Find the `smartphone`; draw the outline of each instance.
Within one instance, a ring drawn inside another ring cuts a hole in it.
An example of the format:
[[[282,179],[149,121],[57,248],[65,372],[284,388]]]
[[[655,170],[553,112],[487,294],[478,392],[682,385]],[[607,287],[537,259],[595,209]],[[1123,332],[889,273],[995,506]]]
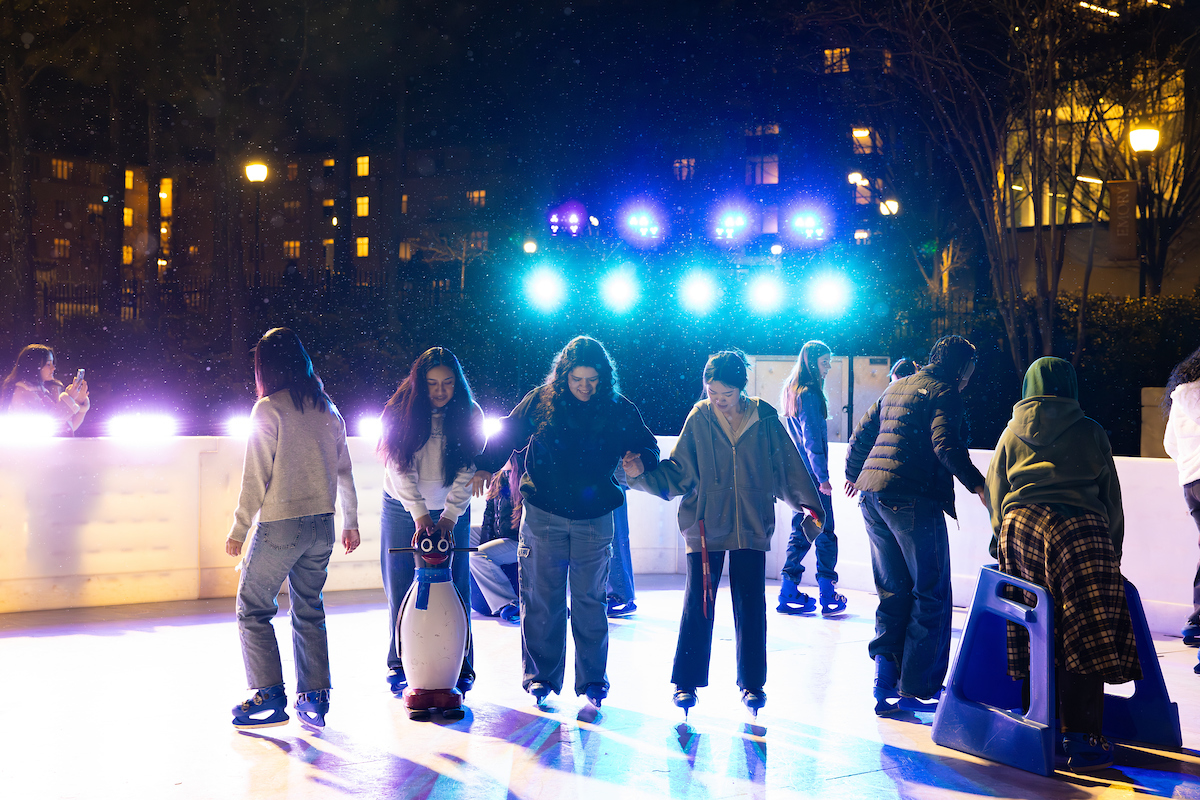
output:
[[[77,385],[83,381],[85,374],[85,370],[82,368],[77,371],[75,379],[75,384]]]

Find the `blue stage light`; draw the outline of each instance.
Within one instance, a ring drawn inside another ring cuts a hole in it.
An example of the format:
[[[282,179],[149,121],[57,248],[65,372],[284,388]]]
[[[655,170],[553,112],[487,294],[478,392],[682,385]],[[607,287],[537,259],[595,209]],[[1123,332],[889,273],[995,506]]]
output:
[[[621,313],[628,311],[637,301],[639,292],[637,284],[632,275],[627,270],[621,270],[611,274],[605,278],[601,288],[601,292],[604,303],[612,310]]]
[[[680,290],[680,300],[684,308],[696,314],[704,314],[711,310],[717,299],[718,293],[716,285],[712,279],[704,273],[696,272],[685,277],[681,283]]]
[[[843,313],[849,304],[850,294],[850,287],[845,278],[839,275],[827,275],[816,280],[811,287],[809,299],[810,305],[815,312],[825,315],[834,316]]]
[[[552,311],[562,304],[566,291],[566,286],[562,277],[550,267],[539,267],[529,274],[525,282],[525,292],[530,303],[543,312]]]
[[[779,309],[786,295],[785,289],[779,279],[773,275],[760,275],[751,281],[748,291],[748,300],[751,307],[758,312],[766,314],[772,313]]]

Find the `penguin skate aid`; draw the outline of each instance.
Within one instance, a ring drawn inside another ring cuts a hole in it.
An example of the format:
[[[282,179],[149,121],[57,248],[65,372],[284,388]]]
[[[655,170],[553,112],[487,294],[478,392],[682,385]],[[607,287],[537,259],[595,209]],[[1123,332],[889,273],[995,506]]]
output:
[[[463,719],[463,693],[456,687],[462,663],[469,644],[468,606],[452,582],[449,564],[451,553],[458,551],[472,551],[478,548],[454,548],[451,533],[435,527],[417,531],[412,548],[389,548],[389,552],[416,552],[424,565],[416,570],[416,579],[405,595],[397,622],[396,639],[408,685],[402,694],[411,719],[427,720],[435,710],[448,719]]]

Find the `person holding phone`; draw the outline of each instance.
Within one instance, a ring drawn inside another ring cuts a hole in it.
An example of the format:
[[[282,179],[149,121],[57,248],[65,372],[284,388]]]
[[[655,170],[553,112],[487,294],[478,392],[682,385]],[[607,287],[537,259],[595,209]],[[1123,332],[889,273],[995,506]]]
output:
[[[79,370],[72,384],[65,386],[54,378],[56,368],[54,351],[46,345],[32,344],[21,349],[13,368],[0,387],[0,412],[46,414],[54,418],[60,435],[73,435],[83,421],[90,407],[90,399],[83,369]]]

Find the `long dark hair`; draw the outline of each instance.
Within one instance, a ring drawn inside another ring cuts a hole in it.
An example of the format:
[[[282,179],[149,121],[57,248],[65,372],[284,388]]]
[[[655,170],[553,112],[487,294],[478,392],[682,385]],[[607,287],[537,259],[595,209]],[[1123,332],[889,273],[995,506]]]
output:
[[[539,396],[538,414],[540,421],[538,428],[539,432],[551,424],[559,399],[569,395],[568,377],[571,371],[578,367],[590,367],[597,371],[599,379],[596,393],[588,403],[609,401],[620,392],[619,381],[615,365],[602,343],[592,337],[580,335],[574,338],[555,356]]]
[[[832,354],[831,348],[820,340],[810,340],[804,344],[790,373],[785,381],[782,393],[782,403],[784,415],[790,417],[799,417],[802,405],[801,396],[808,392],[814,393],[820,400],[821,415],[823,420],[828,417],[828,402],[824,388],[824,379],[820,373],[818,362],[821,357]]]
[[[473,395],[460,363],[453,353],[443,347],[433,347],[421,354],[412,364],[409,372],[385,406],[382,418],[383,430],[377,450],[387,464],[402,470],[411,470],[415,454],[428,442],[431,434],[433,406],[428,394],[427,373],[435,367],[443,366],[451,370],[455,383],[452,397],[444,408],[443,429],[445,448],[443,459],[444,485],[450,486],[461,469],[471,464],[484,447],[483,431],[472,425],[472,412],[475,405]]]
[[[259,399],[287,389],[296,408],[303,414],[306,400],[318,411],[327,412],[332,404],[324,390],[323,383],[315,371],[311,360],[298,336],[290,328],[281,327],[268,330],[254,348],[254,369],[257,395]]]
[[[1200,380],[1200,347],[1182,361],[1176,365],[1170,374],[1166,387],[1162,406],[1164,414],[1169,414],[1172,403],[1171,394],[1180,385]]]
[[[39,371],[54,356],[53,350],[48,346],[37,344],[31,344],[24,347],[19,353],[13,368],[0,386],[0,410],[7,410],[10,406],[17,383],[24,381],[40,389],[43,385]]]
[[[747,357],[741,350],[735,348],[719,351],[709,356],[702,374],[701,398],[706,397],[706,386],[713,381],[718,381],[738,390],[742,397],[746,397],[745,388],[748,383],[749,363]]]

